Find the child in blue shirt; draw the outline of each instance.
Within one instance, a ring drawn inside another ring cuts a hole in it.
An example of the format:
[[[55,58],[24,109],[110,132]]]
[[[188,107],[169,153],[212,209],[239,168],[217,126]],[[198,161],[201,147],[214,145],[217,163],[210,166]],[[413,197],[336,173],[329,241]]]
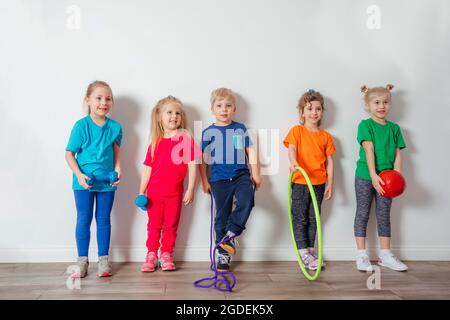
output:
[[[122,138],[122,130],[120,124],[106,116],[112,107],[113,103],[112,91],[109,85],[102,81],[95,81],[88,86],[85,98],[85,103],[88,108],[88,115],[76,122],[72,130],[66,150],[66,160],[73,173],[72,188],[74,192],[77,213],[76,238],[78,253],[78,259],[77,264],[80,268],[79,277],[85,277],[89,268],[88,253],[90,238],[90,227],[93,217],[94,202],[97,204],[95,213],[97,228],[97,237],[99,261],[98,266],[98,277],[107,277],[112,275],[111,269],[108,259],[111,229],[110,216],[116,190],[121,178],[120,154],[119,149]],[[90,179],[88,175],[104,175],[113,171],[117,173],[118,180],[114,183],[102,182],[95,182],[87,183]]]
[[[211,110],[217,121],[202,132],[201,148],[203,153],[203,160],[200,166],[200,172],[202,183],[202,188],[205,193],[212,192],[216,206],[216,215],[214,223],[216,238],[216,244],[223,241],[218,250],[217,271],[229,271],[231,262],[231,256],[236,253],[235,243],[234,239],[242,233],[254,205],[254,191],[259,188],[262,182],[257,154],[248,135],[247,129],[244,124],[233,121],[232,117],[236,110],[235,98],[232,91],[226,88],[218,88],[211,93]],[[209,180],[207,174],[207,164],[211,167]],[[233,202],[235,198],[236,206],[233,211]],[[252,171],[248,169],[249,163]]]

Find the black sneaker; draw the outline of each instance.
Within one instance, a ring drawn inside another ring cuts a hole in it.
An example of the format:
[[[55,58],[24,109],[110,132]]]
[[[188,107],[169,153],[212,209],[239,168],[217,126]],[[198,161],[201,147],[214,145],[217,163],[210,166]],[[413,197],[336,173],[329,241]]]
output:
[[[217,258],[217,271],[221,272],[225,272],[230,270],[231,260],[231,256],[227,253],[218,253]]]

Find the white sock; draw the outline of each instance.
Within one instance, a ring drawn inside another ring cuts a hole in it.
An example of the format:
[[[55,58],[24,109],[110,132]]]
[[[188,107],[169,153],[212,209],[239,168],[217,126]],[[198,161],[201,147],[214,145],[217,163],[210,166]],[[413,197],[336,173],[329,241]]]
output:
[[[367,250],[365,249],[359,250],[358,248],[357,253],[358,256],[363,255],[368,255],[367,252]]]
[[[226,236],[228,236],[230,238],[235,237],[235,233],[234,233],[230,231],[229,230],[226,234]]]
[[[379,253],[379,255],[380,257],[385,256],[391,253],[391,250],[389,249],[381,249]]]

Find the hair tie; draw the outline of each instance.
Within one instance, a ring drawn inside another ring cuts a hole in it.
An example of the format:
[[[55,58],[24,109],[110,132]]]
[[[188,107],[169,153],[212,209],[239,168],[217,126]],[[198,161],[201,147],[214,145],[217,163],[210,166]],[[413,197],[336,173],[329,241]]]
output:
[[[314,89],[309,89],[308,92],[310,94],[312,94],[316,92]]]

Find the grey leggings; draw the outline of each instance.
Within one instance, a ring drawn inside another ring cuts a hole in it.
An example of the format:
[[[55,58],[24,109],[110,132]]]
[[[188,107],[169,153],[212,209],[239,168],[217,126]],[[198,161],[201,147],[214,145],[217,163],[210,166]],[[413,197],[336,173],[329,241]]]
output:
[[[292,204],[291,208],[293,221],[294,235],[298,249],[305,249],[310,247],[314,247],[316,234],[316,221],[311,198],[308,187],[307,185],[297,184],[293,183],[291,196],[292,200]],[[313,186],[317,201],[320,214],[320,207],[323,199],[325,188],[325,184]]]
[[[373,198],[375,197],[376,208],[376,212],[378,235],[381,237],[391,237],[390,214],[392,199],[379,195],[374,188],[371,181],[365,180],[355,177],[355,189],[357,206],[354,224],[354,233],[355,237],[366,237],[367,226],[369,219],[370,211]]]

